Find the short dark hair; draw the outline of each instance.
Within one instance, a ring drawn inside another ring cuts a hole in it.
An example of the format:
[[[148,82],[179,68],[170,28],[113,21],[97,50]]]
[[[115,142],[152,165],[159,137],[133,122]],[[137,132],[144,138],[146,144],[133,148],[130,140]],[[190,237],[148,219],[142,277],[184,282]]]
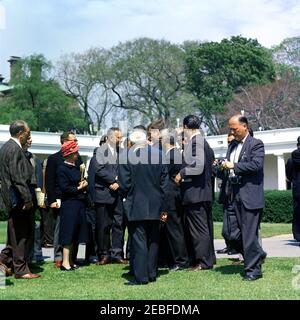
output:
[[[201,122],[199,118],[195,115],[187,115],[183,120],[183,126],[185,126],[189,129],[200,129]]]
[[[161,118],[156,120],[155,120],[148,125],[147,130],[148,132],[152,130],[160,130],[164,129],[166,124],[165,125],[165,120]]]
[[[21,120],[17,120],[12,123],[11,124],[9,128],[10,135],[13,137],[16,137],[18,133],[22,133],[26,131],[27,128],[29,128],[28,124],[25,121]]]
[[[112,127],[108,129],[107,133],[107,137],[109,137],[113,135],[114,133],[114,132],[118,131],[122,131],[117,127]]]
[[[241,124],[246,124],[247,126],[248,127],[249,127],[248,123],[248,119],[244,116],[240,116],[238,119]]]
[[[254,136],[254,133],[252,128],[248,128],[248,129],[250,136],[254,137],[252,136]]]
[[[107,135],[103,135],[100,139],[99,144],[100,146],[104,144],[104,142],[105,144],[108,138],[108,136]]]
[[[76,134],[72,131],[66,131],[62,133],[60,137],[60,141],[62,145],[66,140],[67,142],[69,135],[74,135]]]

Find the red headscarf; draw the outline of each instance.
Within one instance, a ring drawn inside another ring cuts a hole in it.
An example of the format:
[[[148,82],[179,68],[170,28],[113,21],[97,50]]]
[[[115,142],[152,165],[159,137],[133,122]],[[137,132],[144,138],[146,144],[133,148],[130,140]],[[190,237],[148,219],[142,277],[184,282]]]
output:
[[[67,141],[62,145],[61,150],[62,154],[64,158],[79,151],[79,149],[78,145],[76,141]]]

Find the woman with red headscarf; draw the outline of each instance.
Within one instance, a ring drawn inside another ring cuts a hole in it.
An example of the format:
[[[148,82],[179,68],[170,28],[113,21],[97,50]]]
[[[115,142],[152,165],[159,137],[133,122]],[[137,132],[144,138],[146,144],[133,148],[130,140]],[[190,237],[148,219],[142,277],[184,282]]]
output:
[[[73,264],[71,259],[72,243],[82,243],[86,242],[87,238],[86,211],[86,188],[88,184],[86,180],[82,180],[80,169],[74,165],[78,157],[79,148],[76,141],[67,141],[62,145],[61,150],[62,154],[65,160],[58,170],[58,177],[59,187],[62,193],[61,211],[60,212],[61,219],[60,224],[59,242],[63,247],[63,262],[61,268],[62,271],[70,271],[79,267]]]

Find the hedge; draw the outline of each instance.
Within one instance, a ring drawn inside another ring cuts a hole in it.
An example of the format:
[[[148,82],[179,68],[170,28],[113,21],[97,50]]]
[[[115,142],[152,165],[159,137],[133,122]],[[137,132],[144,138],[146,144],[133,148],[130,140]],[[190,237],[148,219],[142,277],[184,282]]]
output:
[[[271,191],[265,191],[265,207],[263,213],[262,222],[277,223],[291,223],[293,215],[293,204],[292,191],[288,190],[284,191],[273,190]],[[223,218],[222,205],[217,203],[218,195],[216,193],[216,200],[213,205],[213,217],[214,221],[222,222]]]
[[[279,191],[273,190],[275,191],[265,191],[265,206],[263,214],[262,222],[283,223],[291,223],[293,214],[293,206],[292,193],[290,190],[284,191]],[[222,205],[217,203],[218,195],[216,193],[216,200],[213,205],[213,217],[214,221],[223,222],[223,210]],[[7,220],[7,215],[6,211],[2,209],[0,212],[0,221]],[[37,218],[40,216],[36,214]]]

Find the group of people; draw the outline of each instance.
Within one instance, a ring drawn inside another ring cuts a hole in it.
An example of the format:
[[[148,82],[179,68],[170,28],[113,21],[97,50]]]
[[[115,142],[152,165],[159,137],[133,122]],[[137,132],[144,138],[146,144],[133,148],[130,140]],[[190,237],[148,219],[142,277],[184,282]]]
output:
[[[111,263],[129,264],[130,268],[128,275],[133,277],[127,285],[140,285],[156,281],[158,267],[168,267],[173,271],[183,270],[196,271],[212,269],[216,261],[213,238],[212,206],[215,176],[222,180],[220,200],[224,207],[224,219],[228,246],[242,255],[244,263],[244,280],[253,281],[262,277],[261,266],[267,256],[260,244],[258,234],[264,202],[263,182],[264,144],[250,135],[247,119],[241,115],[235,115],[229,121],[229,130],[234,139],[229,145],[226,159],[216,162],[213,151],[201,133],[199,118],[193,114],[184,118],[182,131],[166,128],[162,121],[153,122],[146,128],[141,125],[135,127],[124,141],[120,128],[110,128],[95,150],[86,175],[75,133],[69,132],[62,134],[60,151],[50,156],[44,164],[43,187],[46,193],[48,212],[55,218],[54,243],[54,265],[64,272],[73,271],[79,267],[76,260],[79,243],[86,243],[86,260],[93,256],[97,265],[101,266]],[[23,121],[17,121],[10,125],[11,139],[0,149],[0,168],[1,192],[4,203],[9,213],[7,247],[0,253],[0,268],[9,276],[13,270],[16,278],[31,279],[41,276],[31,272],[28,265],[34,242],[34,212],[40,201],[41,190],[37,182],[38,174],[28,150],[31,140],[29,126]],[[127,247],[124,251],[124,237],[126,226],[128,231]]]

